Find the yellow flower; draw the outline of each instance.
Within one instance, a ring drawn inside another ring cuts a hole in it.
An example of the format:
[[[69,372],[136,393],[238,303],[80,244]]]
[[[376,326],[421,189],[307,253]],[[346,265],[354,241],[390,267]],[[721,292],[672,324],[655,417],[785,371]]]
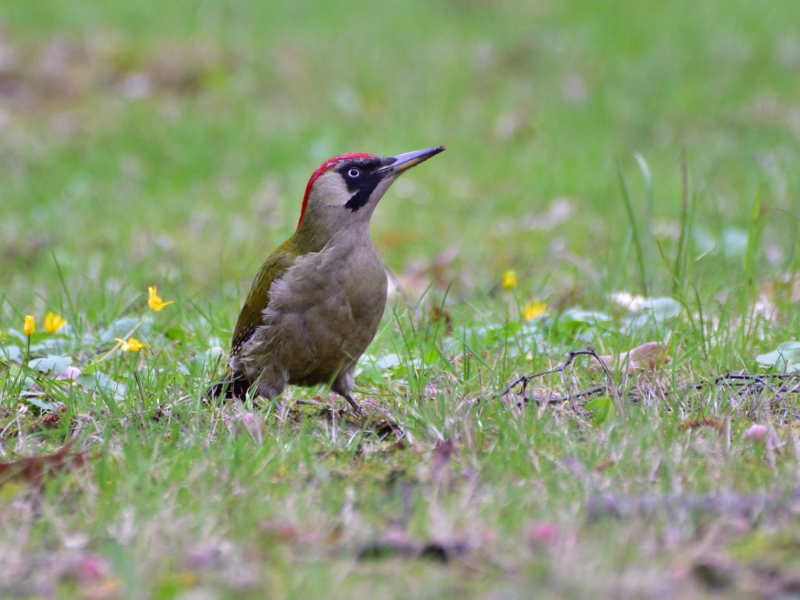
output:
[[[522,314],[525,320],[530,321],[543,314],[547,311],[547,307],[545,303],[544,303],[535,300],[531,302],[524,305],[522,309]]]
[[[127,340],[118,338],[115,338],[118,343],[120,344],[119,348],[123,351],[137,352],[148,346],[148,344],[142,342],[135,338],[128,338]]]
[[[509,290],[513,289],[517,287],[517,277],[515,271],[511,270],[507,270],[503,273],[502,280],[502,285],[504,289]]]
[[[174,301],[164,302],[162,298],[157,295],[157,286],[148,286],[148,304],[151,309],[156,312],[160,311],[165,307],[175,302]]]
[[[55,333],[61,329],[67,322],[63,317],[59,315],[52,312],[48,312],[45,316],[44,321],[44,328],[47,333],[51,334]]]
[[[25,315],[24,320],[23,334],[27,336],[31,336],[35,331],[35,321],[33,316],[29,315]]]

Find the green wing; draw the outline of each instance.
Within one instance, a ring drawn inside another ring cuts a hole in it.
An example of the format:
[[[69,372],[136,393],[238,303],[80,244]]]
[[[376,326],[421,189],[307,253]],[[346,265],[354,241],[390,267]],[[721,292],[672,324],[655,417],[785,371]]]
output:
[[[233,335],[231,350],[231,356],[238,355],[244,345],[250,338],[261,323],[263,310],[267,308],[269,300],[269,291],[274,281],[280,278],[294,262],[296,257],[293,253],[289,252],[291,239],[286,241],[264,263],[257,274],[239,316]]]

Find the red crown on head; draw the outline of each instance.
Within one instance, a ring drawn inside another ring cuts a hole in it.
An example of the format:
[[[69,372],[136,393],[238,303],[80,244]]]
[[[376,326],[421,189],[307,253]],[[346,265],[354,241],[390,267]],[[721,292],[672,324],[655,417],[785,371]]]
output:
[[[300,217],[298,222],[297,229],[299,229],[304,217],[306,210],[310,192],[314,184],[324,173],[333,168],[341,162],[347,160],[359,158],[372,158],[375,156],[367,153],[345,153],[331,158],[322,163],[314,172],[311,176],[307,184],[303,200]]]

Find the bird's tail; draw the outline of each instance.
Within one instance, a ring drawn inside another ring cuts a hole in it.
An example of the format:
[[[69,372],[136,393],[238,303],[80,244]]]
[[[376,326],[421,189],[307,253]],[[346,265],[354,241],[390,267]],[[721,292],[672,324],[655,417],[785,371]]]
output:
[[[211,385],[206,391],[205,396],[210,399],[223,398],[244,398],[251,386],[250,381],[240,373],[235,373],[230,371],[218,381]]]

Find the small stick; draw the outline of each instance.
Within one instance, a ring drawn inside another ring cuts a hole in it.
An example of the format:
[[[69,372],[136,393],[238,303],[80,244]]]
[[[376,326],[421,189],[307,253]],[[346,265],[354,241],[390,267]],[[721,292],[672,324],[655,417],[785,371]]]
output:
[[[553,368],[530,375],[518,376],[497,396],[501,397],[506,395],[516,386],[521,385],[518,393],[523,396],[526,403],[531,400],[525,394],[528,384],[534,379],[559,372],[563,382],[568,391],[568,395],[548,398],[544,405],[561,403],[567,401],[571,402],[573,411],[578,409],[574,404],[575,399],[607,392],[608,388],[613,386],[613,377],[604,361],[599,356],[594,348],[588,347],[587,349],[569,351],[566,360]],[[599,386],[580,392],[572,392],[570,381],[566,374],[566,369],[573,366],[576,359],[581,356],[592,356],[600,365],[609,381],[608,385]],[[533,400],[537,405],[542,404],[540,400],[534,398]]]

